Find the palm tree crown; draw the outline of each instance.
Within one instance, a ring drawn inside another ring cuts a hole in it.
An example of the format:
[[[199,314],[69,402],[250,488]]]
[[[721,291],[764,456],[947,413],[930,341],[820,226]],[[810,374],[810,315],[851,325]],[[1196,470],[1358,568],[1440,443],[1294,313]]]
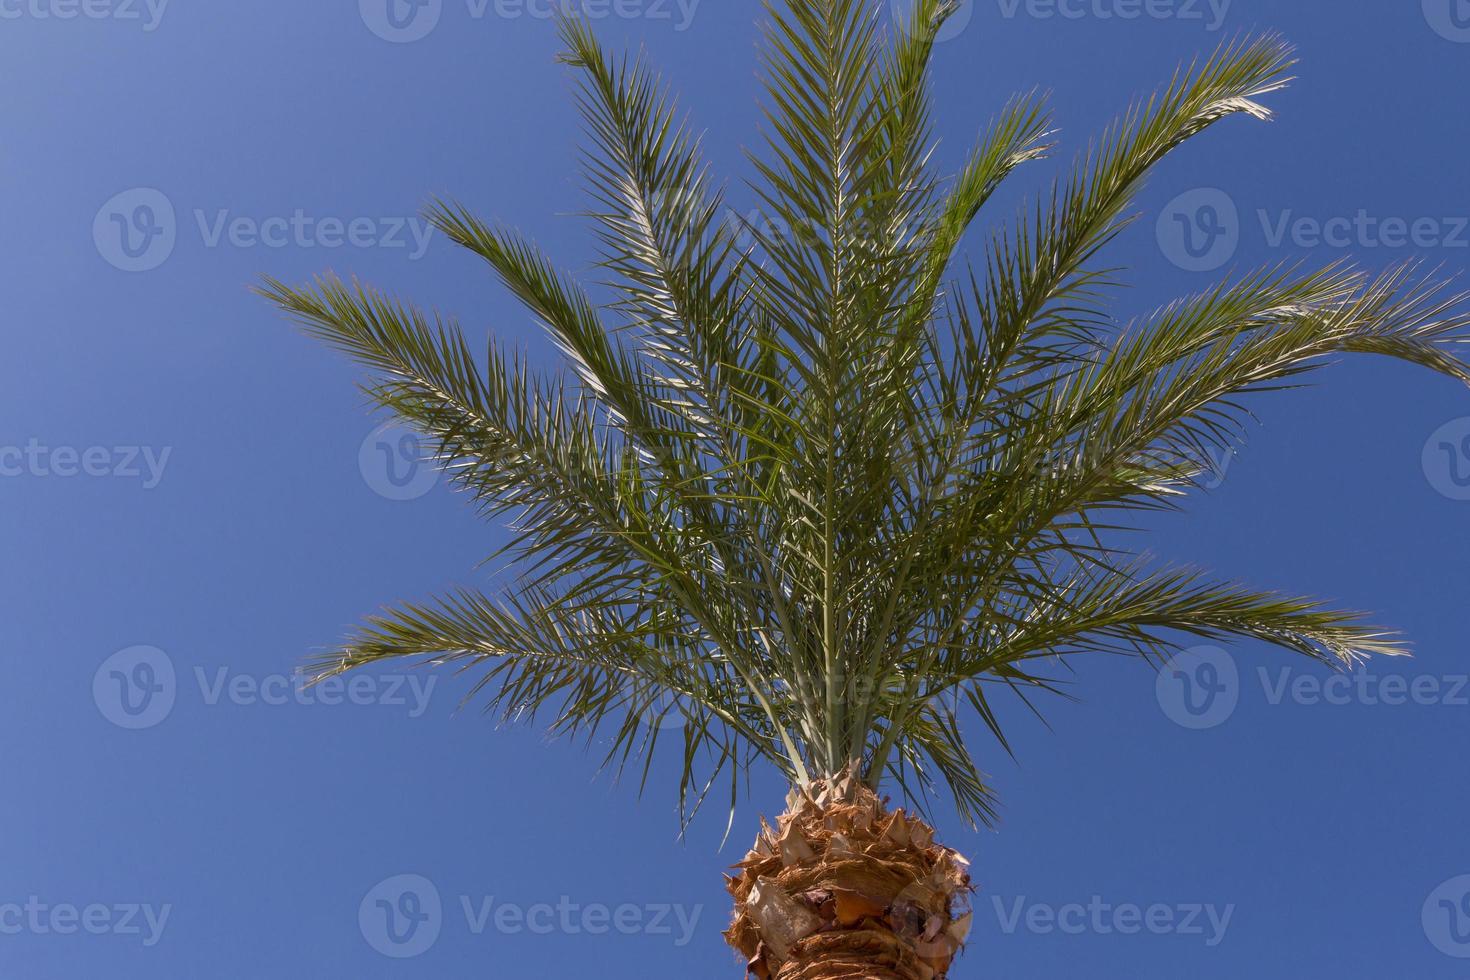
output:
[[[611,734],[613,761],[647,760],[660,740],[677,742],[687,810],[764,757],[797,786],[855,771],[874,787],[888,776],[911,798],[945,783],[967,819],[991,820],[995,802],[961,734],[971,709],[1005,746],[992,696],[1056,691],[1047,665],[1093,650],[1161,659],[1181,637],[1250,636],[1337,666],[1401,648],[1355,615],[1149,563],[1125,550],[1116,533],[1131,513],[1175,505],[1240,433],[1242,395],[1285,386],[1342,351],[1391,355],[1470,382],[1470,367],[1451,353],[1470,325],[1458,299],[1406,267],[1373,276],[1345,266],[1263,268],[1122,325],[1103,306],[1119,275],[1100,255],[1127,222],[1146,175],[1167,153],[1229,116],[1269,117],[1259,99],[1286,84],[1291,52],[1274,37],[1238,41],[1180,72],[1163,91],[1126,112],[968,265],[958,248],[982,207],[1012,171],[1052,149],[1044,99],[1018,97],[989,125],[954,176],[933,173],[928,72],[937,35],[956,1],[918,0],[905,27],[888,37],[870,0],[766,2],[766,143],[753,160],[763,221],[735,224],[699,157],[698,140],[645,60],[611,57],[579,20],[560,25],[592,142],[586,162],[607,280],[618,300],[603,309],[526,240],[445,202],[429,209],[437,228],[484,259],[566,352],[572,372],[544,376],[496,344],[476,351],[453,320],[329,277],[299,289],[268,280],[262,291],[315,334],[369,368],[371,397],[434,440],[437,459],[488,514],[510,519],[521,577],[507,594],[460,593],[383,613],[313,668],[322,676],[404,656],[480,670],[477,692],[511,716],[551,711],[557,731]]]

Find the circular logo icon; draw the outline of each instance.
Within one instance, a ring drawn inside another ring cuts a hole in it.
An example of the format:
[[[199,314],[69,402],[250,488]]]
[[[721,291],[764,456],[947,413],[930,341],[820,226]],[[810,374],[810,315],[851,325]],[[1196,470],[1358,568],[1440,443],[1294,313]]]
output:
[[[134,646],[114,653],[98,668],[93,681],[93,696],[98,709],[107,720],[124,729],[139,730],[150,728],[162,723],[173,710],[177,694],[176,674],[172,661],[163,650],[151,646]]]
[[[1463,875],[1445,882],[1431,893],[1422,909],[1422,924],[1426,936],[1434,947],[1447,956],[1460,959],[1470,959],[1470,875]]]
[[[947,897],[935,892],[927,880],[920,880],[904,888],[893,900],[887,913],[890,925],[901,934],[909,937],[915,951],[921,958],[946,961],[955,954],[966,940],[973,920],[968,897],[962,893],[952,897],[954,906],[947,915],[942,913]]]
[[[1158,242],[1165,257],[1180,269],[1192,272],[1205,272],[1219,269],[1234,257],[1240,242],[1240,223],[1238,209],[1233,199],[1221,189],[1202,188],[1186,192],[1173,199],[1160,214],[1156,228]]]
[[[1460,43],[1470,43],[1470,0],[1423,0],[1422,4],[1425,17],[1430,26],[1440,35],[1446,39]]]
[[[1194,730],[1210,729],[1225,723],[1233,714],[1239,702],[1240,692],[1239,671],[1233,658],[1227,651],[1214,647],[1196,647],[1176,653],[1161,669],[1156,682],[1156,697],[1166,716],[1182,727]]]
[[[102,258],[115,267],[125,272],[143,272],[157,268],[169,258],[175,246],[177,234],[175,212],[171,201],[160,191],[150,188],[135,188],[115,195],[100,208],[95,217],[93,227],[94,244]]]
[[[378,884],[364,896],[359,909],[359,924],[363,936],[370,946],[382,955],[398,959],[417,957],[429,950],[438,940],[442,927],[442,902],[437,887],[424,876],[410,874],[392,877]]]
[[[688,708],[683,699],[665,690],[661,690],[651,696],[642,693],[634,695],[639,699],[640,706],[637,712],[638,724],[654,733],[682,730],[686,725]]]
[[[417,499],[428,493],[438,482],[439,470],[427,457],[432,448],[431,441],[416,431],[396,422],[389,422],[373,430],[361,444],[358,461],[360,471],[366,483],[379,495],[392,501],[407,501]]]
[[[1424,447],[1422,457],[1423,470],[1431,486],[1442,495],[1450,499],[1463,501],[1470,500],[1470,417],[1451,420],[1431,435]]]
[[[943,43],[957,38],[967,29],[973,18],[975,10],[974,0],[951,0],[954,11],[945,22],[936,37],[936,43]],[[891,17],[898,30],[906,34],[914,27],[918,0],[889,0]]]
[[[439,22],[442,12],[442,0],[359,0],[360,14],[367,27],[380,38],[395,43],[408,43],[420,40],[433,31]]]

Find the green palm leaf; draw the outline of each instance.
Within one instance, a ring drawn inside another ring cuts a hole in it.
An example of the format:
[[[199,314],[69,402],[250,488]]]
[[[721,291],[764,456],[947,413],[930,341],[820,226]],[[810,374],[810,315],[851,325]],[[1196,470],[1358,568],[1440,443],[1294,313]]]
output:
[[[428,209],[436,228],[482,258],[554,340],[574,368],[568,377],[542,377],[493,342],[475,351],[453,320],[328,277],[300,289],[268,280],[261,291],[315,335],[365,366],[371,398],[432,439],[438,461],[488,516],[510,523],[520,578],[500,595],[464,592],[383,612],[308,669],[318,677],[403,658],[472,672],[475,698],[508,719],[545,715],[555,731],[602,740],[611,766],[647,765],[661,744],[680,759],[685,811],[763,758],[797,785],[856,769],[875,787],[886,778],[917,802],[944,786],[968,820],[992,822],[997,801],[963,734],[972,717],[1010,752],[995,698],[1066,694],[1053,669],[1080,654],[1114,653],[1158,663],[1190,638],[1253,638],[1338,668],[1404,648],[1356,614],[1148,563],[1125,547],[1131,515],[1181,504],[1217,456],[1239,444],[1247,398],[1291,386],[1343,353],[1388,355],[1470,383],[1470,316],[1461,297],[1409,266],[1374,275],[1350,267],[1262,269],[1167,306],[1134,324],[1115,324],[1102,303],[1123,276],[1105,260],[1151,170],[1167,155],[1228,117],[1269,118],[1261,99],[1286,84],[1291,52],[1272,36],[1228,44],[1125,113],[967,269],[959,250],[1003,180],[1053,149],[1044,103],[1030,95],[1013,100],[982,134],[956,175],[933,170],[929,62],[954,0],[918,0],[903,32],[888,38],[870,2],[807,0],[765,8],[766,142],[750,188],[764,214],[738,225],[700,156],[698,134],[646,59],[611,56],[580,20],[560,24],[590,142],[585,169],[611,302],[604,307],[529,242],[445,201]]]

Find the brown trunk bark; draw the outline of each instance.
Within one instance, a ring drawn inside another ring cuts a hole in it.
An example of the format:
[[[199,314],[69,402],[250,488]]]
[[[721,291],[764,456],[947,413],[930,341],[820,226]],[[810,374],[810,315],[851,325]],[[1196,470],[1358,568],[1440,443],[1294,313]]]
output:
[[[860,780],[845,778],[792,793],[775,829],[765,822],[755,846],[726,884],[735,902],[735,918],[725,937],[747,960],[749,972],[762,980],[934,980],[945,976],[970,927],[968,862],[955,851],[933,843],[933,829],[901,809],[890,812]]]

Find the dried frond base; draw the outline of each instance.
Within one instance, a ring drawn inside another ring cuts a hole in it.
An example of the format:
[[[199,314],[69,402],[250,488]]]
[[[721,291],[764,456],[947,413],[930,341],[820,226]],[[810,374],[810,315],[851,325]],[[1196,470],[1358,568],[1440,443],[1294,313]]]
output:
[[[945,977],[955,954],[962,948],[970,926],[968,862],[954,850],[933,843],[933,829],[901,809],[889,812],[874,792],[857,779],[845,778],[792,791],[786,812],[773,829],[766,821],[755,845],[726,883],[735,903],[734,920],[725,937],[747,960],[749,972],[761,980],[934,980]]]

